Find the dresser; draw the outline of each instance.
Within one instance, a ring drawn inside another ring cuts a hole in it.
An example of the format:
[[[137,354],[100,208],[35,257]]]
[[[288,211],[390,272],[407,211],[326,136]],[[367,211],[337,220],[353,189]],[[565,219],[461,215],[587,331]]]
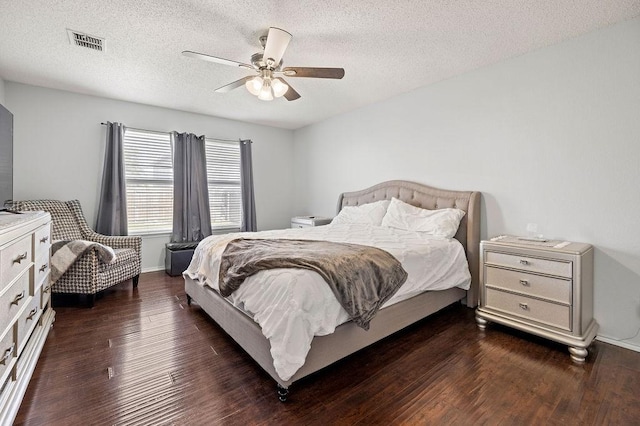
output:
[[[516,237],[499,237],[495,240],[481,242],[480,303],[476,313],[476,321],[480,329],[484,330],[488,322],[498,323],[567,345],[572,360],[577,363],[583,363],[588,353],[587,349],[596,335],[599,326],[593,318],[593,247],[589,244],[559,241],[531,242],[520,240]]]
[[[51,308],[50,261],[51,235],[51,219],[49,214],[44,212],[28,212],[21,214],[15,214],[0,212],[0,424],[11,424],[17,413],[49,331],[55,318],[55,311]]]

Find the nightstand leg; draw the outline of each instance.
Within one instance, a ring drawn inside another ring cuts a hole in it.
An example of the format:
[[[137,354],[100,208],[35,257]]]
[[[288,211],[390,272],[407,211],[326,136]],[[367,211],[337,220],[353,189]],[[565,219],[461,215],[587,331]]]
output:
[[[488,323],[488,321],[476,315],[475,319],[476,319],[477,326],[478,326],[480,330],[485,330]]]
[[[584,363],[586,358],[588,354],[587,348],[569,347],[568,348],[572,361],[576,363]]]

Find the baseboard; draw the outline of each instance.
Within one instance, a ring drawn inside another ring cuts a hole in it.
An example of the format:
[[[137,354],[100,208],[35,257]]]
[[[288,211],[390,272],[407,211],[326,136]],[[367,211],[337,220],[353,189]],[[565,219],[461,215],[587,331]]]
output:
[[[594,339],[596,340],[616,346],[617,346],[637,352],[640,352],[640,346],[635,344],[630,343],[612,338],[604,336],[599,335]]]
[[[141,269],[141,273],[155,272],[160,271],[164,271],[165,269],[164,265],[160,266],[159,264],[158,266],[156,266],[144,268]]]

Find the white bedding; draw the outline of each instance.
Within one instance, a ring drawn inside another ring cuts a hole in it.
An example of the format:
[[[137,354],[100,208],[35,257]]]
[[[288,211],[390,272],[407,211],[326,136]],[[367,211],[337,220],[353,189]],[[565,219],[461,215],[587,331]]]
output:
[[[195,251],[191,264],[183,274],[218,291],[218,277],[220,256],[229,241],[236,238],[279,238],[321,240],[369,245],[388,251],[400,261],[408,274],[407,280],[399,290],[383,307],[389,306],[428,290],[444,290],[452,287],[469,288],[471,279],[463,247],[457,240],[439,238],[419,233],[384,227],[358,224],[334,224],[325,226],[277,230],[251,233],[236,233],[208,237],[200,243]],[[275,269],[261,272],[247,279],[239,289],[226,299],[251,316],[260,326],[264,335],[270,342],[275,370],[282,380],[289,380],[304,363],[313,337],[332,333],[338,325],[348,321],[348,316],[322,278],[315,272],[303,269]]]

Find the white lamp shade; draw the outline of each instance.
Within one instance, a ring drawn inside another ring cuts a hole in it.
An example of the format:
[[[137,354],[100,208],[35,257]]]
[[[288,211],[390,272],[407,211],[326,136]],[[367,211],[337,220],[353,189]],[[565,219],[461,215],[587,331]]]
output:
[[[277,78],[273,80],[272,85],[273,93],[275,97],[280,97],[282,96],[288,91],[289,87],[288,85],[278,78]]]
[[[263,83],[262,87],[258,95],[258,99],[262,100],[269,101],[274,99],[270,80],[269,79],[265,79]]]
[[[250,93],[256,96],[258,96],[260,93],[263,86],[263,79],[259,76],[257,76],[252,79],[248,80],[245,84],[245,86]]]

